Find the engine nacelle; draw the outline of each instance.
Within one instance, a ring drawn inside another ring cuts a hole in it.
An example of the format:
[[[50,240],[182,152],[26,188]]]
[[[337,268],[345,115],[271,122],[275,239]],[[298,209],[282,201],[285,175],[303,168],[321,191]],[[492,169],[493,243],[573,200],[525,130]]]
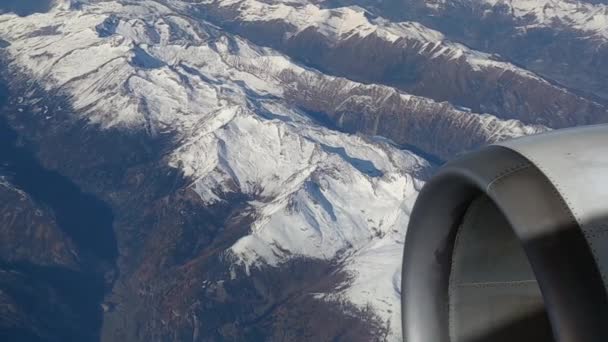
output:
[[[474,342],[489,341],[541,342],[548,341],[571,342],[608,341],[608,126],[600,125],[559,131],[517,139],[488,147],[448,163],[425,185],[413,209],[405,243],[402,284],[403,339],[408,342]]]

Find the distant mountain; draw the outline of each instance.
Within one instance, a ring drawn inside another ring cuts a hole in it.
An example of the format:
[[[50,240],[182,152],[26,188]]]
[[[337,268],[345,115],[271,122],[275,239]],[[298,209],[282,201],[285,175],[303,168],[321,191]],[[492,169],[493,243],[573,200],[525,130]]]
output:
[[[400,256],[410,210],[421,187],[437,165],[459,154],[492,142],[562,127],[608,121],[608,107],[600,92],[578,87],[484,46],[476,45],[425,18],[428,8],[439,10],[448,5],[416,4],[411,18],[389,10],[414,4],[329,3],[306,1],[223,1],[141,0],[95,1],[58,0],[36,11],[7,6],[0,18],[0,52],[5,86],[1,128],[10,138],[0,150],[0,273],[0,332],[8,340],[193,341],[400,341]]]
[[[479,1],[405,0],[372,1],[366,0],[332,0],[327,2],[331,6],[340,6],[358,4],[372,12],[393,20],[413,20],[440,31],[452,40],[456,40],[476,49],[498,54],[532,71],[556,81],[565,86],[587,95],[600,97],[604,103],[608,100],[608,70],[604,62],[608,56],[608,2],[604,0],[512,0],[508,1],[486,0]]]

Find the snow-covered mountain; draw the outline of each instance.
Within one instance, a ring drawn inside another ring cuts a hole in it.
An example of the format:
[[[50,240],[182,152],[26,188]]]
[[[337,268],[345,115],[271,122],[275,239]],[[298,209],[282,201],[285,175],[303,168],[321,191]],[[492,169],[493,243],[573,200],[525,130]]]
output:
[[[416,22],[394,22],[378,17],[357,6],[330,8],[322,8],[320,4],[284,2],[279,1],[271,2],[253,0],[235,1],[212,0],[196,2],[188,7],[190,12],[224,26],[258,43],[272,46],[300,61],[335,75],[342,76],[368,83],[384,83],[413,94],[451,103],[471,109],[475,112],[488,112],[504,119],[518,119],[529,124],[540,124],[558,128],[608,119],[606,104],[581,96],[577,93],[506,61],[498,55],[473,50],[462,44],[450,40],[443,33]]]
[[[43,165],[66,176],[113,208],[117,259],[96,253],[88,257],[78,234],[56,248],[59,254],[97,265],[105,292],[99,336],[103,340],[220,340],[224,339],[291,340],[371,339],[400,341],[399,314],[401,250],[410,211],[418,192],[437,162],[490,142],[576,124],[608,119],[608,107],[496,56],[469,48],[417,22],[392,22],[354,5],[330,9],[310,1],[234,1],[126,0],[106,1],[56,0],[49,9],[26,15],[10,12],[0,15],[0,48],[9,95],[3,116],[23,139],[27,140]],[[343,317],[329,323],[316,316],[328,310]],[[351,51],[361,51],[361,62],[339,58]],[[311,57],[319,48],[334,51],[318,59]],[[410,83],[403,80],[409,67],[416,75]],[[360,330],[342,331],[360,324]],[[26,258],[17,262],[40,263]],[[55,334],[41,330],[32,334]]]
[[[330,7],[356,4],[362,6],[371,12],[397,21],[412,20],[442,32],[451,39],[456,40],[474,48],[501,55],[528,69],[581,92],[607,99],[608,93],[605,86],[608,81],[608,69],[603,65],[608,55],[608,50],[606,30],[608,26],[608,3],[604,0],[515,0],[505,1],[485,0],[481,1],[389,0],[380,2],[367,0],[334,0],[322,2]]]

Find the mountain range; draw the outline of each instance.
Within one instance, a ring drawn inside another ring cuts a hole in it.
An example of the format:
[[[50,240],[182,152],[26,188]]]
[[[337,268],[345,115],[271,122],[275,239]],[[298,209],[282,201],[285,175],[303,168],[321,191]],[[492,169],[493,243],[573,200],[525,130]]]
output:
[[[458,155],[490,143],[549,130],[608,121],[608,69],[603,65],[608,55],[608,6],[605,1],[539,0],[401,0],[379,1],[357,0],[56,0],[48,1],[7,1],[0,5],[1,114],[0,183],[0,338],[18,341],[400,341],[400,288],[401,256],[409,214],[420,189],[438,166]]]

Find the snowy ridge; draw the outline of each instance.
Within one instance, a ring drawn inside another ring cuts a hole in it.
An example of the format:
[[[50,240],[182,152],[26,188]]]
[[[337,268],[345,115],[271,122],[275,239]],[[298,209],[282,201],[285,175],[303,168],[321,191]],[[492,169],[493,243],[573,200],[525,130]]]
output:
[[[492,8],[498,8],[502,14],[509,14],[518,21],[517,26],[524,30],[536,27],[546,27],[560,30],[565,28],[584,32],[588,38],[593,39],[608,40],[608,4],[592,4],[588,2],[575,0],[484,0],[478,3],[473,1],[463,1],[462,4],[468,6],[484,6],[485,12],[489,14]],[[439,12],[450,5],[451,0],[428,0],[423,3],[429,8]]]
[[[403,109],[418,110],[430,116],[440,116],[448,109],[449,114],[442,118],[456,121],[461,124],[463,128],[467,128],[484,136],[484,140],[488,142],[495,142],[524,135],[536,134],[548,130],[544,125],[527,125],[518,120],[503,120],[489,114],[478,114],[464,108],[456,108],[446,103],[439,103],[430,99],[403,93],[391,87],[375,84],[360,84],[341,77],[335,77],[309,73],[305,71],[287,70],[280,74],[290,94],[294,94],[312,103],[317,99],[323,99],[326,108],[342,113],[338,120],[343,121],[345,113],[351,112],[353,108],[362,107],[364,112],[379,113],[383,110],[398,111]],[[376,117],[374,129],[367,134],[378,135],[379,117]],[[428,113],[424,111],[430,109]]]
[[[0,15],[0,37],[10,44],[5,49],[13,69],[22,71],[50,91],[58,91],[70,98],[75,113],[104,128],[140,129],[151,135],[172,134],[176,136],[176,148],[167,158],[167,163],[182,170],[192,181],[192,187],[208,205],[223,200],[225,194],[233,192],[247,194],[256,219],[251,234],[240,239],[230,250],[236,264],[249,268],[269,265],[278,266],[293,256],[343,261],[345,270],[353,273],[353,283],[338,293],[326,294],[328,299],[344,298],[360,306],[371,305],[390,327],[389,341],[400,340],[398,318],[398,278],[403,238],[412,204],[422,184],[419,176],[429,166],[426,161],[410,152],[398,149],[386,141],[337,132],[320,126],[285,98],[294,85],[286,81],[286,74],[299,85],[306,85],[302,92],[325,89],[330,86],[343,91],[358,89],[366,96],[343,93],[342,106],[356,101],[372,108],[394,94],[403,98],[401,104],[414,111],[420,106],[439,106],[434,101],[401,93],[387,86],[366,85],[326,75],[298,65],[275,51],[255,46],[246,41],[224,33],[208,23],[192,20],[186,15],[153,1],[124,2],[116,1],[93,2],[76,6],[65,0],[48,13],[20,17],[10,14]],[[459,110],[460,116],[487,130],[487,136],[516,136],[536,131],[516,120],[504,121],[489,115],[475,115]],[[337,21],[324,17],[310,20],[327,23],[327,33],[377,28],[354,9],[338,11]],[[419,30],[415,24],[385,29],[388,38],[391,30]],[[428,40],[437,38],[436,33],[423,31],[418,36]],[[318,11],[308,5],[305,11]]]
[[[580,1],[572,0],[537,0],[533,1],[521,0],[512,0],[508,1],[500,0],[484,0],[485,3],[492,6],[504,6],[515,17],[522,20],[522,29],[529,28],[536,26],[547,27],[555,27],[559,28],[563,26],[588,33],[589,38],[595,38],[604,40],[608,40],[608,6],[604,4],[592,4]]]
[[[239,22],[282,22],[292,26],[292,30],[285,33],[286,38],[296,35],[306,30],[311,29],[321,34],[334,44],[353,37],[364,38],[370,36],[374,36],[393,44],[398,44],[404,47],[412,45],[417,47],[420,55],[430,59],[443,58],[454,60],[461,59],[470,65],[473,70],[478,70],[486,68],[496,68],[501,70],[515,72],[523,76],[546,82],[534,74],[507,62],[502,61],[496,56],[471,49],[462,44],[450,41],[440,32],[429,28],[417,22],[392,22],[380,17],[373,17],[363,8],[354,6],[325,9],[314,4],[298,2],[246,0],[203,0],[199,3],[234,11],[232,20]],[[185,7],[180,0],[166,0],[177,6]]]

